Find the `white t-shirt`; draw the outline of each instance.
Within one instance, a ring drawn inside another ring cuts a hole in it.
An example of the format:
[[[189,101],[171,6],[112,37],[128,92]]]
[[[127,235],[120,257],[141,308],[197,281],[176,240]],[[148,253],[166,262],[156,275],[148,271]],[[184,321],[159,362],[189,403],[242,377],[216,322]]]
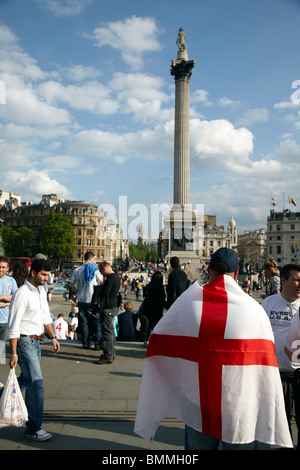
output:
[[[300,367],[300,359],[298,358],[297,357],[300,351],[299,349],[300,343],[300,306],[297,314],[296,312],[296,314],[292,322],[291,327],[289,331],[287,336],[285,345],[289,350],[293,352],[297,351],[297,352],[296,356],[292,357],[293,362],[292,363],[293,367],[298,368]]]
[[[73,326],[74,330],[75,332],[78,326],[78,318],[76,317],[74,317],[71,319],[70,326]]]
[[[283,371],[294,371],[293,365],[284,351],[284,348],[286,344],[286,339],[292,324],[293,319],[298,311],[300,306],[300,298],[291,303],[287,301],[283,298],[281,292],[268,297],[261,304],[265,310],[270,320],[275,340],[275,350],[278,363],[279,369]]]
[[[95,271],[94,276],[91,282],[86,282],[84,275],[84,271],[87,263],[84,264],[74,270],[70,280],[70,282],[77,285],[77,296],[78,302],[86,303],[90,303],[91,301],[95,285],[102,281],[103,277],[100,273],[98,269]]]
[[[59,339],[65,340],[68,333],[68,323],[62,318],[58,318],[52,324],[55,336]]]

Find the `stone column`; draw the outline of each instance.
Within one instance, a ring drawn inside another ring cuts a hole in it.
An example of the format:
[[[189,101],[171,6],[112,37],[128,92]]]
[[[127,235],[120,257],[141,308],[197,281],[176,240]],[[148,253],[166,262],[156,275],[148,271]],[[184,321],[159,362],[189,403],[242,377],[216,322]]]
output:
[[[189,127],[189,85],[190,79],[195,62],[194,60],[188,60],[187,47],[184,41],[183,31],[181,27],[178,36],[178,42],[179,48],[177,60],[172,60],[171,75],[173,75],[175,80],[175,118],[174,141],[174,184],[173,203],[181,205],[190,204],[190,150]]]

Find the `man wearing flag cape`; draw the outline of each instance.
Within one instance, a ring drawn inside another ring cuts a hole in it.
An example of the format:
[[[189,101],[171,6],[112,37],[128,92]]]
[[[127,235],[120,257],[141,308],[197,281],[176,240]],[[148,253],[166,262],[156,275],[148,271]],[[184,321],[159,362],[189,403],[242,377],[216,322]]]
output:
[[[156,326],[150,337],[144,367],[134,432],[147,440],[152,440],[161,421],[167,417],[174,417],[186,423],[186,439],[185,448],[189,450],[217,449],[221,441],[224,449],[256,448],[258,442],[285,448],[293,447],[286,417],[282,387],[275,352],[273,332],[269,320],[261,306],[237,285],[239,262],[237,253],[232,249],[222,248],[213,254],[209,267],[210,282],[202,288],[198,280],[180,296]]]

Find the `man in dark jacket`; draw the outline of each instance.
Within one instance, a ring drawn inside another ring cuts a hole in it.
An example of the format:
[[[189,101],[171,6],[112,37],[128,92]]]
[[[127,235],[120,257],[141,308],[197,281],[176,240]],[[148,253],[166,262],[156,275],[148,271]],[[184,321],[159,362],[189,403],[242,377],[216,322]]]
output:
[[[168,278],[168,282],[166,290],[167,294],[167,308],[169,309],[174,302],[187,288],[189,284],[186,273],[181,269],[180,264],[179,258],[175,256],[170,259],[170,263],[172,270]]]
[[[100,292],[100,297],[102,300],[103,304],[100,316],[103,344],[103,353],[99,360],[95,361],[96,364],[111,364],[113,361],[115,353],[115,343],[114,320],[115,315],[117,315],[117,300],[120,287],[120,278],[118,274],[114,272],[111,266],[108,262],[105,261],[100,263],[99,270],[105,279]]]

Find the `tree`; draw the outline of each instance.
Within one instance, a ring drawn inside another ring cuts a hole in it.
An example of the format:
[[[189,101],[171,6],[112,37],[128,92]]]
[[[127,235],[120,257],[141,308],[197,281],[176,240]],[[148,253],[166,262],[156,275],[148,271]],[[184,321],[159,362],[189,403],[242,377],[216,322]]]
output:
[[[132,258],[142,261],[147,261],[156,262],[157,258],[157,250],[150,247],[146,245],[136,245],[130,242],[129,247],[129,256]]]
[[[1,229],[2,244],[6,255],[9,256],[31,256],[35,253],[36,247],[36,239],[34,231],[32,229],[25,227],[15,230],[11,227],[3,225]]]
[[[74,229],[67,216],[65,216],[59,213],[52,212],[48,218],[42,230],[42,247],[43,253],[47,254],[50,257],[57,259],[59,262],[59,269],[62,258],[70,258],[74,256],[75,242]]]

